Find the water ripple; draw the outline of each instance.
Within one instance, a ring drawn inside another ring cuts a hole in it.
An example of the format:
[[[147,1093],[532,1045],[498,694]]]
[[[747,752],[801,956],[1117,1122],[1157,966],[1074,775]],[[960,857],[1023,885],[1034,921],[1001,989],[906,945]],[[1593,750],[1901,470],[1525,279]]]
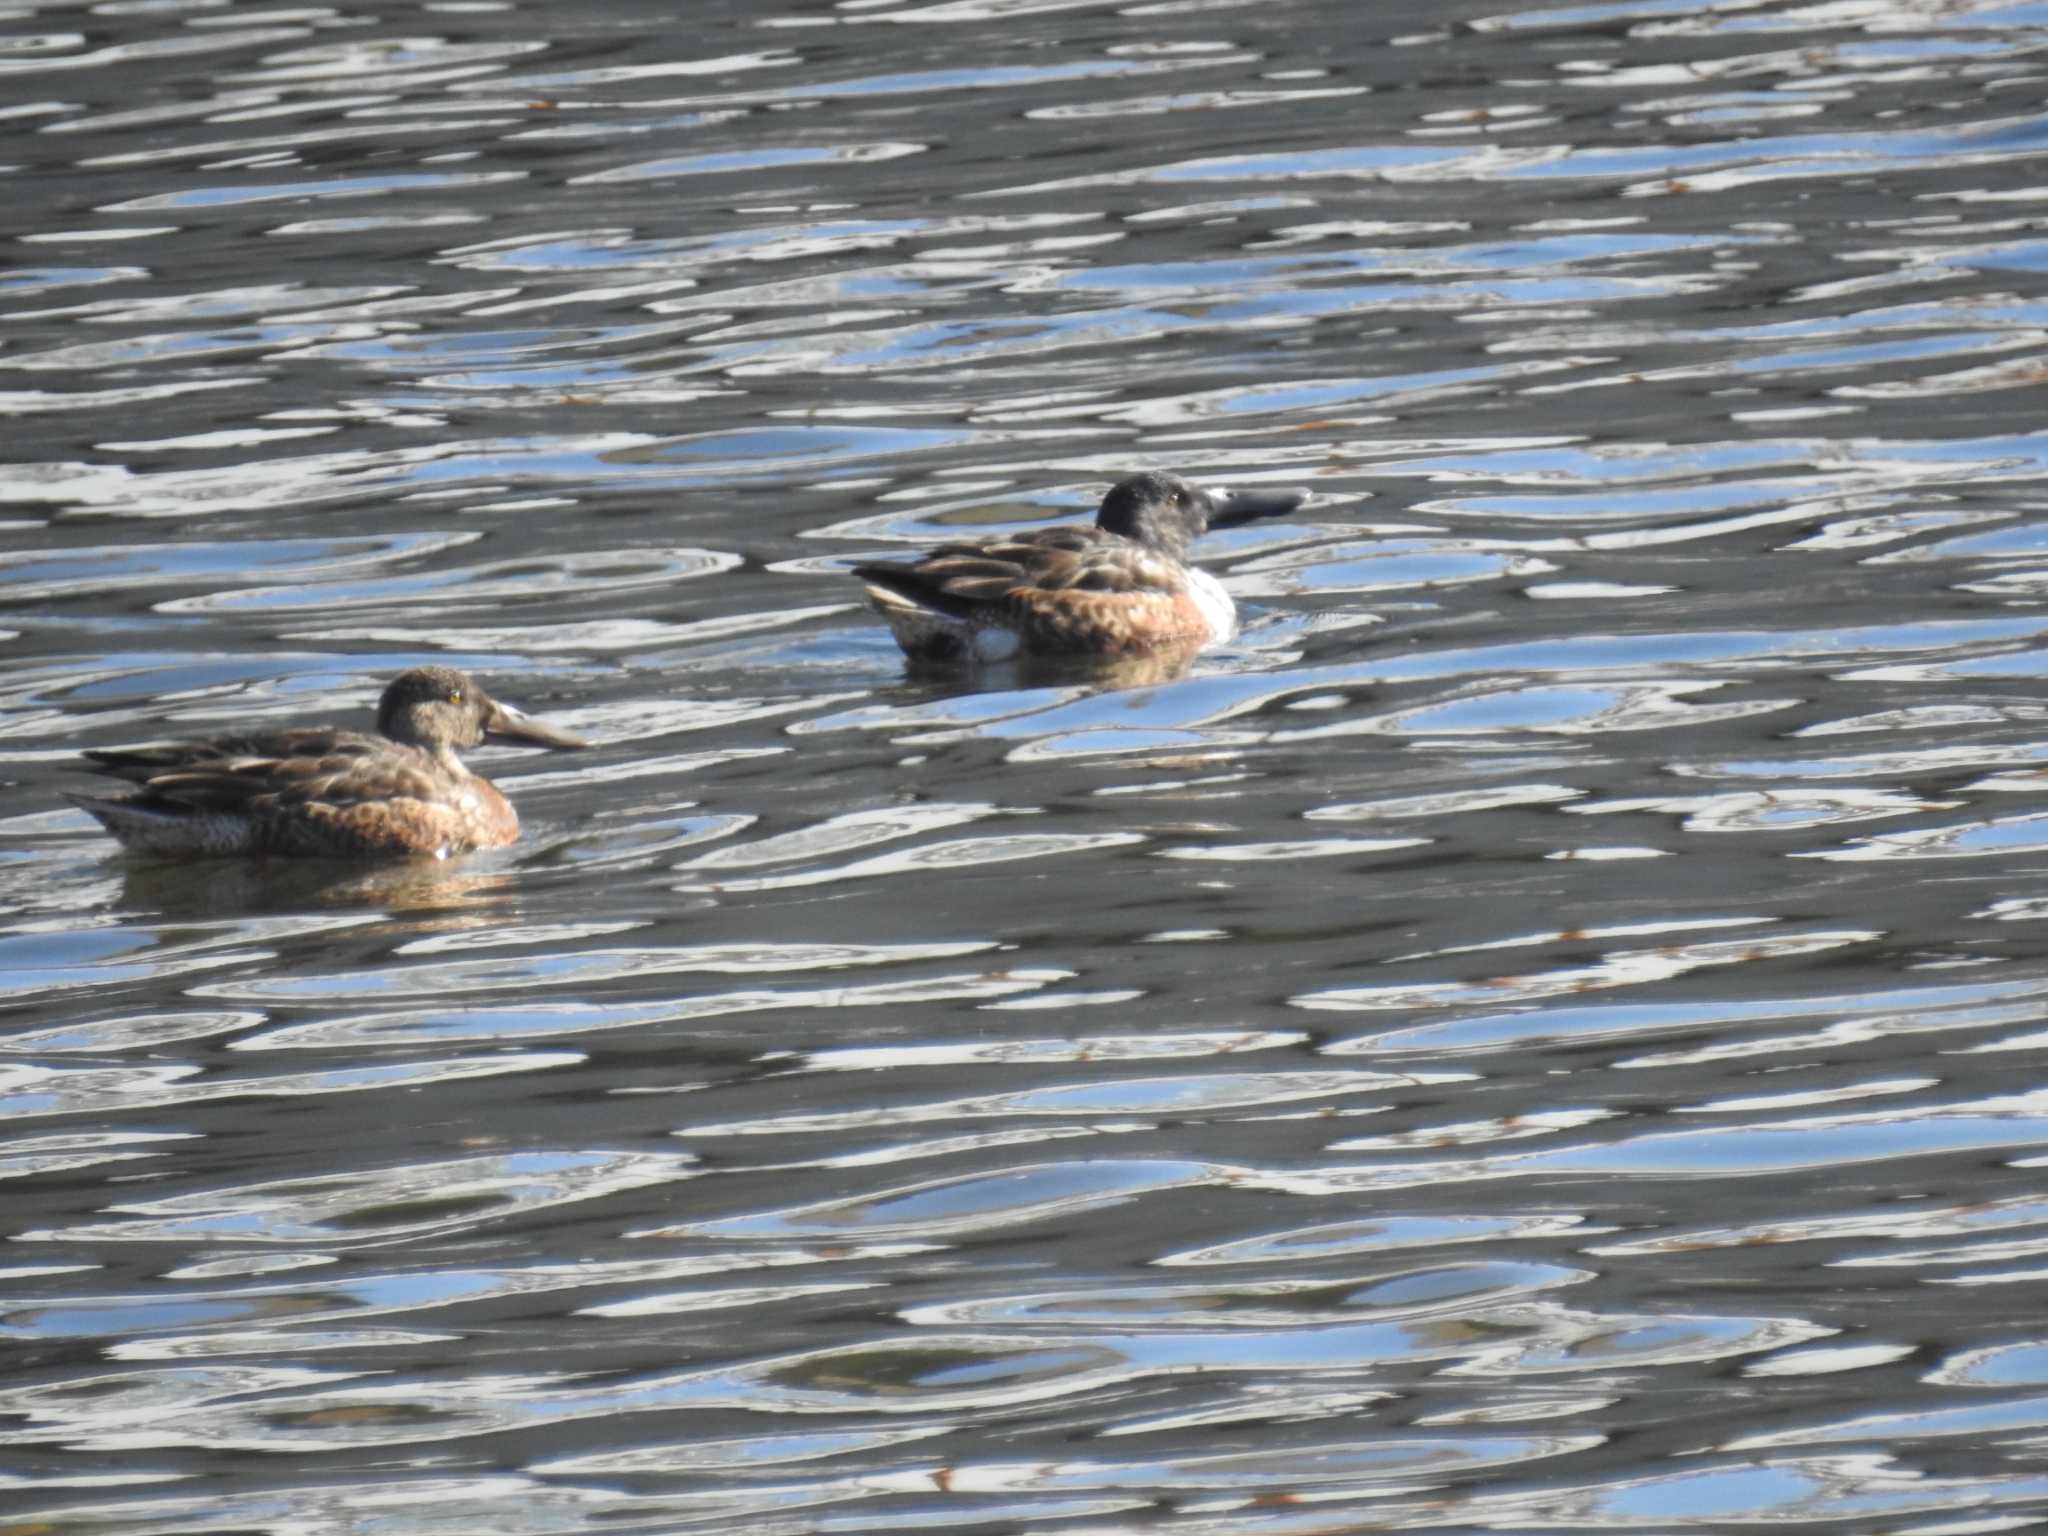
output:
[[[988,942],[958,942],[894,945],[748,944],[586,949],[573,952],[403,966],[320,975],[250,979],[189,989],[189,995],[255,1002],[321,1002],[528,991],[540,987],[574,987],[627,978],[679,974],[786,974],[952,958],[989,950]]]
[[[0,414],[28,426],[1,476],[0,637],[0,1094],[10,1211],[0,1326],[25,1366],[0,1385],[16,1523],[167,1535],[422,1526],[465,1532],[1191,1528],[1221,1536],[1396,1529],[2038,1526],[2044,1335],[2026,1307],[2048,1265],[2048,1118],[2027,1072],[2048,1034],[2040,854],[2048,444],[2034,402],[2048,350],[2038,38],[2015,9],[1524,2],[1487,16],[1242,0],[919,0],[767,12],[712,1],[671,28],[595,6],[378,14],[121,4],[33,19],[0,44],[20,258],[0,280]],[[328,718],[425,659],[469,667],[597,743],[572,757],[479,753],[526,818],[520,846],[447,864],[346,870],[128,860],[63,800],[81,747]],[[1241,604],[1230,644],[1099,671],[908,669],[847,567],[882,552],[1085,521],[1111,481],[1141,469],[1314,492],[1297,513],[1206,537],[1195,552]]]
[[[233,1241],[239,1243],[316,1243],[354,1247],[412,1235],[468,1230],[545,1206],[604,1197],[613,1193],[687,1177],[688,1156],[550,1151],[339,1173],[323,1178],[268,1181],[234,1188],[127,1203],[121,1220],[16,1234],[24,1241],[93,1242]]]

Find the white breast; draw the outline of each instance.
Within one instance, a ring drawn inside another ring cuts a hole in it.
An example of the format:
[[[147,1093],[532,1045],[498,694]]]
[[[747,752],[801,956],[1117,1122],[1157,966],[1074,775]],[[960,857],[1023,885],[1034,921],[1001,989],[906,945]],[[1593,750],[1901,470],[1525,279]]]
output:
[[[1188,572],[1188,590],[1203,614],[1213,642],[1228,640],[1236,633],[1237,620],[1234,602],[1216,578],[1206,571],[1191,567]]]

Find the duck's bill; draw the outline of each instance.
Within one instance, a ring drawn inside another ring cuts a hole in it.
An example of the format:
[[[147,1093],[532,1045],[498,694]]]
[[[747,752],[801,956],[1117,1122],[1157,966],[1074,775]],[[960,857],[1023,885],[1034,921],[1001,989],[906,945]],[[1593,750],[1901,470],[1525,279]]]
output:
[[[580,749],[591,744],[579,736],[531,716],[509,705],[493,700],[490,712],[482,724],[487,737],[496,741],[561,749]]]
[[[1284,515],[1302,507],[1309,500],[1309,492],[1298,488],[1262,489],[1236,491],[1219,490],[1212,493],[1212,510],[1208,520],[1209,529],[1226,528],[1263,518]]]

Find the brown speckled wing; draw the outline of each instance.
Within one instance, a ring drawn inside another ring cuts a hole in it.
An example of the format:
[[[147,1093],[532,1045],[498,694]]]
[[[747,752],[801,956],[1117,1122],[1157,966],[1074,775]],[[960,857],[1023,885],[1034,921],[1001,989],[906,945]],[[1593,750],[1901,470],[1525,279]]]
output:
[[[1032,594],[1066,593],[1153,597],[1170,601],[1180,589],[1180,567],[1130,541],[1094,528],[1059,527],[973,544],[944,545],[915,563],[870,563],[855,567],[855,573],[867,582],[944,612],[970,618],[979,610],[1009,617],[1038,611]],[[1088,611],[1098,611],[1097,605],[1081,605]],[[1166,609],[1154,604],[1151,611],[1164,613]]]
[[[169,774],[221,772],[236,762],[323,758],[333,755],[357,755],[390,747],[389,743],[357,731],[315,727],[253,733],[205,740],[116,749],[86,749],[83,753],[94,772],[140,785]]]
[[[267,793],[283,806],[314,804],[333,807],[398,800],[432,801],[446,797],[455,781],[427,752],[415,747],[384,743],[373,753],[333,753],[317,759],[293,758],[272,764],[265,776]]]
[[[1185,573],[1178,563],[1125,541],[1105,542],[1078,554],[1060,582],[1043,584],[1054,588],[1132,597],[1175,596],[1185,588]]]
[[[1023,638],[1026,648],[1035,652],[1104,655],[1136,654],[1160,647],[1200,643],[1208,634],[1206,619],[1198,604],[1186,593],[1157,590],[1090,590],[1079,585],[1059,589],[1017,588],[1002,603],[1007,619]]]
[[[394,791],[397,784],[416,785],[431,794],[434,763],[421,751],[350,732],[305,732],[287,736],[220,741],[186,752],[182,761],[139,778],[146,798],[195,811],[250,812],[282,803],[301,804],[320,799],[352,801]],[[304,749],[288,755],[252,753],[237,748],[288,746]]]

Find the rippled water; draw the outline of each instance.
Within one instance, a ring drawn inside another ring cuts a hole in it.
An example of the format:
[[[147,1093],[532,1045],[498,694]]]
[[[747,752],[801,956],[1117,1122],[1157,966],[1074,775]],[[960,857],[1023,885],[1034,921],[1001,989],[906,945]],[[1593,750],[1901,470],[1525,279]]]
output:
[[[2048,728],[2046,12],[1994,3],[1464,5],[1047,0],[339,9],[171,1],[12,8],[0,44],[7,266],[1,271],[0,1068],[0,1498],[9,1531],[313,1533],[1578,1530],[1988,1531],[2046,1521],[2048,1122]],[[601,743],[580,757],[480,752],[528,822],[518,849],[425,868],[137,864],[62,800],[81,748],[300,717],[363,720],[385,678],[432,658]],[[1247,626],[1184,673],[912,678],[844,568],[878,551],[1086,515],[1109,478],[1141,467],[1314,488],[1309,509],[1207,542]]]

